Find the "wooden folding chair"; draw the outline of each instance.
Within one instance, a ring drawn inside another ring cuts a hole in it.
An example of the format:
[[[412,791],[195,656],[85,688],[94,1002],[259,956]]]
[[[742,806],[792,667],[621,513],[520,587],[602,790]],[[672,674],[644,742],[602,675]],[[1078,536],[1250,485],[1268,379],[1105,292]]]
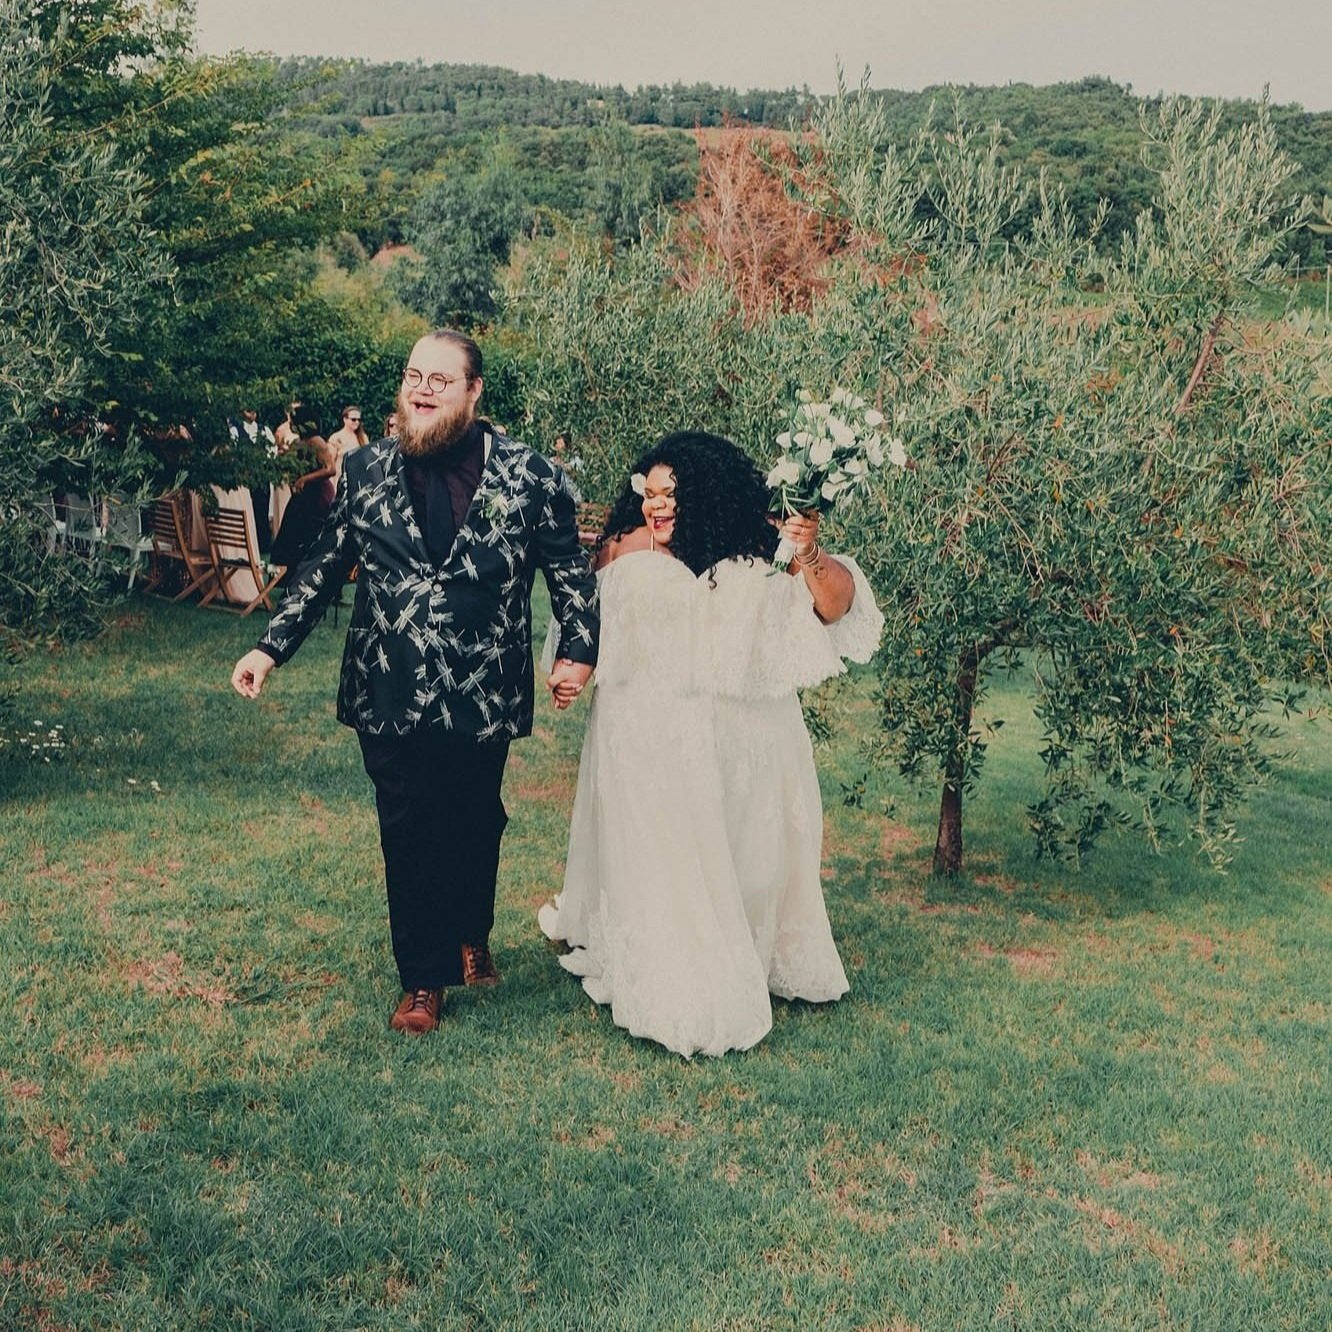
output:
[[[258,592],[239,613],[243,618],[261,604],[271,613],[274,607],[269,595],[285,573],[285,566],[277,566],[275,572],[266,575],[258,555],[257,539],[249,513],[243,508],[219,507],[215,514],[204,512],[204,525],[207,533],[212,563],[220,588],[228,600],[232,600],[231,583],[238,575],[249,574]]]
[[[153,505],[151,527],[153,573],[144,590],[150,592],[163,581],[172,562],[183,564],[187,584],[172,600],[178,602],[196,590],[203,593],[199,605],[207,605],[220,593],[221,587],[210,553],[194,550],[190,544],[185,500],[181,492],[173,492],[157,500]]]

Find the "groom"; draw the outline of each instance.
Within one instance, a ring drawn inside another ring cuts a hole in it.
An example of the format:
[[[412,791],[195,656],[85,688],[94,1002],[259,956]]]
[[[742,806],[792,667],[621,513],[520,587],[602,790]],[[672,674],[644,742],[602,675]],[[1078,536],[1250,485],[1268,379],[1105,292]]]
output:
[[[268,673],[292,656],[355,566],[360,566],[338,693],[337,718],[357,731],[366,770],[375,786],[393,946],[404,993],[389,1026],[420,1035],[437,1027],[445,986],[498,982],[487,944],[493,918],[500,838],[507,818],[499,793],[510,741],[531,732],[534,696],[529,595],[536,568],[543,569],[560,635],[559,657],[547,682],[558,708],[569,705],[591,674],[599,641],[595,581],[578,543],[574,503],[560,471],[525,445],[507,438],[475,413],[483,389],[481,351],[461,333],[441,329],[418,340],[411,353],[397,401],[398,435],[347,454],[334,506],[259,644],[236,663],[231,683],[244,697],[258,698]]]

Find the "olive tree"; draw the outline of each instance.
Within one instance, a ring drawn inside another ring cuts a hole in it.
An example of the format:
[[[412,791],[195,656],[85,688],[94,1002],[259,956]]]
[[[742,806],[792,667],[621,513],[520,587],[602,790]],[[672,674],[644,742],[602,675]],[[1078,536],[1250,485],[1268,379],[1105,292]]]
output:
[[[64,131],[52,112],[54,73],[70,54],[68,31],[63,25],[40,29],[22,0],[0,0],[0,142],[0,330],[0,626],[8,644],[33,633],[87,628],[99,592],[96,569],[49,543],[50,472],[74,461],[94,470],[105,489],[136,465],[133,452],[104,450],[87,401],[90,364],[105,353],[114,338],[135,326],[148,293],[168,275],[146,222],[143,180],[134,162],[120,159],[113,144]]]
[[[822,203],[848,223],[859,243],[836,292],[815,317],[844,341],[843,377],[883,406],[914,464],[848,519],[846,536],[870,572],[885,609],[880,748],[911,775],[942,778],[935,872],[954,873],[962,866],[964,793],[978,780],[986,747],[975,713],[994,672],[1024,660],[1032,675],[1047,789],[1028,811],[1041,850],[1078,856],[1112,823],[1136,823],[1156,838],[1170,809],[1182,810],[1205,851],[1223,858],[1235,800],[1267,767],[1268,703],[1294,681],[1329,682],[1327,576],[1332,495],[1332,395],[1327,344],[1293,321],[1267,327],[1245,317],[1251,295],[1274,281],[1285,235],[1298,219],[1282,202],[1290,165],[1279,151],[1264,109],[1250,126],[1222,134],[1216,110],[1170,102],[1143,123],[1145,159],[1157,175],[1156,201],[1110,256],[1076,230],[1063,198],[1041,184],[1028,189],[1003,164],[1000,132],[926,130],[907,150],[887,145],[881,105],[863,89],[832,101],[817,124]],[[1015,240],[1004,237],[1024,209],[1033,221]]]
[[[727,433],[764,459],[800,384],[817,391],[839,384],[875,402],[912,460],[829,521],[830,535],[868,570],[888,620],[881,653],[878,755],[941,790],[934,869],[951,875],[963,866],[963,800],[981,775],[987,742],[976,712],[996,671],[1024,667],[1031,679],[1047,783],[1027,813],[1041,851],[1077,858],[1111,825],[1135,824],[1155,841],[1183,821],[1208,855],[1224,861],[1235,803],[1268,770],[1271,705],[1300,685],[1330,682],[1328,568],[1332,538],[1332,366],[1328,342],[1294,317],[1268,324],[1248,315],[1254,297],[1277,285],[1285,240],[1301,215],[1286,199],[1291,166],[1279,151],[1264,107],[1250,124],[1224,133],[1217,109],[1176,100],[1143,118],[1143,156],[1155,179],[1156,197],[1116,249],[1079,227],[1060,191],[1005,167],[1003,131],[929,127],[909,143],[893,142],[881,103],[864,88],[825,103],[786,185],[846,237],[811,312],[742,322],[736,297],[719,278],[679,284],[667,233],[621,255],[593,245],[554,245],[522,265],[513,309],[532,356],[531,415],[549,431],[572,426],[591,461],[592,491],[615,490],[637,445],[663,430],[689,424]]]
[[[527,368],[527,425],[535,442],[570,435],[584,468],[579,483],[589,498],[608,500],[618,493],[633,459],[660,435],[683,428],[716,431],[763,457],[803,378],[816,364],[806,319],[796,315],[777,315],[748,327],[731,289],[716,274],[681,286],[677,281],[679,259],[668,229],[626,249],[617,249],[596,236],[565,232],[529,247],[512,270],[507,291],[508,324],[521,335]]]

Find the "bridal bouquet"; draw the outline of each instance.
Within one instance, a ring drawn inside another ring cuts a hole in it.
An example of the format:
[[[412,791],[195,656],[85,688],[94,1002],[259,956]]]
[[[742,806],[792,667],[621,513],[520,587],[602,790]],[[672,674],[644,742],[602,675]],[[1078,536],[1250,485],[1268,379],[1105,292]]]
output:
[[[812,510],[825,514],[867,483],[872,472],[887,462],[902,469],[908,462],[901,439],[883,436],[884,415],[844,389],[834,387],[827,402],[815,402],[810,391],[801,388],[790,429],[775,437],[780,456],[766,477],[772,491],[771,512],[787,516]],[[774,568],[785,571],[794,553],[793,544],[783,537],[773,559]]]

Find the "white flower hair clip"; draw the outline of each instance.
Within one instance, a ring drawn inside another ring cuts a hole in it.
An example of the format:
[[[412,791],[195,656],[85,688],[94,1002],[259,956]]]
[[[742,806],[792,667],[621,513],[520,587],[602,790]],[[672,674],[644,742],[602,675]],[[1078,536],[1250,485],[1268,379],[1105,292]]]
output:
[[[639,472],[634,472],[630,478],[630,484],[633,491],[641,497],[645,495],[647,482],[645,475]]]

